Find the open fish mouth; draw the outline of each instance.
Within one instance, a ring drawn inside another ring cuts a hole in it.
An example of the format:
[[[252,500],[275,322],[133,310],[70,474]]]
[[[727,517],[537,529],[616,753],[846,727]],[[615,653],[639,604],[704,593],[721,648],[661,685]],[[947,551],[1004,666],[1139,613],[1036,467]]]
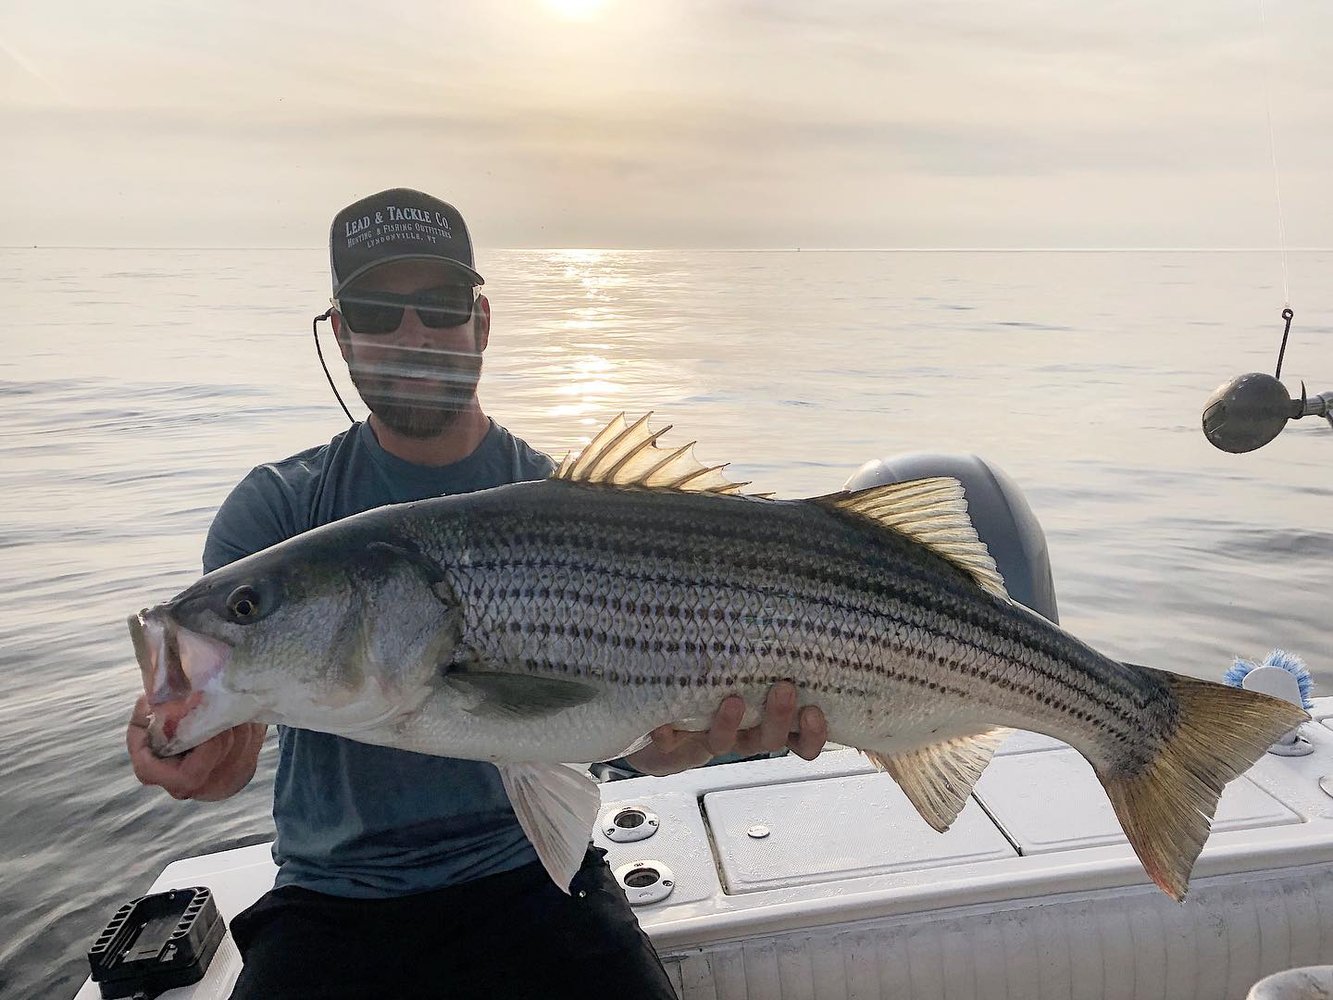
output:
[[[188,735],[181,730],[188,718],[205,702],[208,689],[227,664],[232,648],[225,643],[181,627],[167,614],[157,609],[146,609],[128,617],[128,624],[148,703],[152,708],[148,730],[150,747],[161,756],[170,756],[187,750]]]

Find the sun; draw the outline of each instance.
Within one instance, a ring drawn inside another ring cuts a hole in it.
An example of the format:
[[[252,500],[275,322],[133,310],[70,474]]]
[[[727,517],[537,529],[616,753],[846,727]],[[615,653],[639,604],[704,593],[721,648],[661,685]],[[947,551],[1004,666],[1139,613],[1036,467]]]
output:
[[[556,14],[571,20],[590,20],[605,8],[607,0],[544,0],[545,6]]]

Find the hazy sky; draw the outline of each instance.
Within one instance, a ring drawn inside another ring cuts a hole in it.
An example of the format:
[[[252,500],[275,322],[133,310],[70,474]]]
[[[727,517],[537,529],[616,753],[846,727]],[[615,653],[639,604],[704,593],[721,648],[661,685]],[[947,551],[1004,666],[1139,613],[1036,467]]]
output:
[[[1271,246],[1278,230],[1264,93],[1268,80],[1289,245],[1333,246],[1333,4],[1326,0],[1266,0],[1267,34],[1257,0],[405,0],[1,0],[0,5],[0,245],[315,246],[338,207],[373,190],[400,185],[424,188],[460,206],[481,245],[495,247]]]

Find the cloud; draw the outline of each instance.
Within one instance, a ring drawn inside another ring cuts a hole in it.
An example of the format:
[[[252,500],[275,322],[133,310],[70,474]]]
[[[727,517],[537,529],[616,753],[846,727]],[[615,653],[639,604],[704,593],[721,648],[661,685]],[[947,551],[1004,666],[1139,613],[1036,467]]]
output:
[[[914,7],[850,0],[818,5],[750,0],[645,0],[609,4],[605,16],[575,25],[539,15],[539,4],[402,4],[381,12],[348,3],[239,4],[196,9],[146,0],[128,0],[115,18],[90,5],[54,45],[46,8],[28,7],[23,18],[0,28],[27,65],[0,57],[0,82],[27,81],[0,96],[0,124],[16,153],[0,162],[6,200],[0,242],[99,242],[308,245],[332,209],[366,191],[403,183],[435,189],[477,212],[504,245],[832,245],[1114,243],[1130,237],[1163,244],[1269,240],[1272,182],[1263,81],[1272,83],[1271,102],[1295,239],[1328,244],[1328,208],[1300,203],[1333,161],[1333,12],[1303,0],[1281,4],[1265,40],[1251,5],[1184,0],[1165,6],[1126,0],[1094,6],[1031,0],[1002,5],[955,0]]]

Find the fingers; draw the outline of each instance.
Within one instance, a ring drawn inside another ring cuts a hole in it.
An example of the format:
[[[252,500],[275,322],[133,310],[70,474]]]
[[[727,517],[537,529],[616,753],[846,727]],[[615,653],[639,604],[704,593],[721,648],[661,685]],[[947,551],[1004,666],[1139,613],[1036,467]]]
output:
[[[191,798],[202,801],[217,801],[234,795],[248,784],[256,770],[260,753],[267,731],[266,724],[243,724],[228,731],[233,737],[231,747],[192,794]]]
[[[180,797],[190,797],[201,789],[207,783],[221,763],[231,754],[236,740],[236,730],[226,730],[178,758],[179,762],[178,776],[188,790],[187,794]]]
[[[813,760],[820,754],[828,738],[827,721],[819,707],[809,705],[798,709],[797,688],[791,681],[774,684],[768,692],[760,722],[751,728],[739,729],[747,707],[740,696],[729,696],[721,702],[706,732],[683,731],[667,724],[652,731],[650,744],[629,757],[631,764],[645,773],[660,775],[672,774],[707,763],[711,758],[734,751],[746,756],[789,748],[805,760]]]
[[[137,775],[139,772],[138,762],[144,753],[152,756],[148,746],[148,730],[150,715],[146,696],[140,696],[136,702],[127,725],[126,734],[127,748]]]
[[[150,710],[146,697],[140,696],[133,707],[126,731],[126,745],[134,774],[142,784],[161,787],[174,798],[187,799],[195,797],[207,788],[220,767],[239,746],[238,739],[247,744],[253,742],[247,726],[225,731],[186,753],[172,758],[158,758],[149,744],[148,730]],[[262,742],[262,725],[259,738]]]
[[[795,754],[806,760],[813,760],[819,755],[828,739],[827,722],[821,710],[815,706],[807,706],[800,711],[798,723],[798,731],[789,735],[786,744]]]
[[[655,749],[664,754],[674,753],[689,734],[675,729],[672,725],[668,723],[657,728],[649,734]]]
[[[148,702],[147,695],[140,695],[137,699],[131,713],[129,724],[134,727],[146,729],[150,722],[151,713]]]
[[[734,745],[737,752],[747,754],[772,752],[788,746],[788,735],[797,728],[797,693],[794,683],[783,681],[772,686],[766,696],[763,714],[758,725],[738,734]]]
[[[627,758],[630,764],[642,772],[659,776],[674,774],[705,763],[712,755],[707,743],[707,734],[703,733],[678,730],[668,723],[651,732],[651,743]]]
[[[739,727],[745,712],[745,702],[740,696],[730,696],[722,700],[707,731],[699,732],[677,729],[668,723],[652,731],[650,746],[630,756],[629,760],[637,768],[651,774],[662,775],[672,774],[705,764],[712,758],[732,750],[737,744]]]
[[[741,697],[733,695],[724,699],[715,714],[706,736],[706,743],[710,756],[715,756],[729,752],[737,745],[739,727],[745,713],[745,702]]]
[[[236,738],[234,730],[227,730],[180,756],[163,759],[157,757],[145,743],[142,751],[132,758],[135,774],[143,784],[160,786],[176,799],[194,798],[208,783],[223,760],[232,752]]]

